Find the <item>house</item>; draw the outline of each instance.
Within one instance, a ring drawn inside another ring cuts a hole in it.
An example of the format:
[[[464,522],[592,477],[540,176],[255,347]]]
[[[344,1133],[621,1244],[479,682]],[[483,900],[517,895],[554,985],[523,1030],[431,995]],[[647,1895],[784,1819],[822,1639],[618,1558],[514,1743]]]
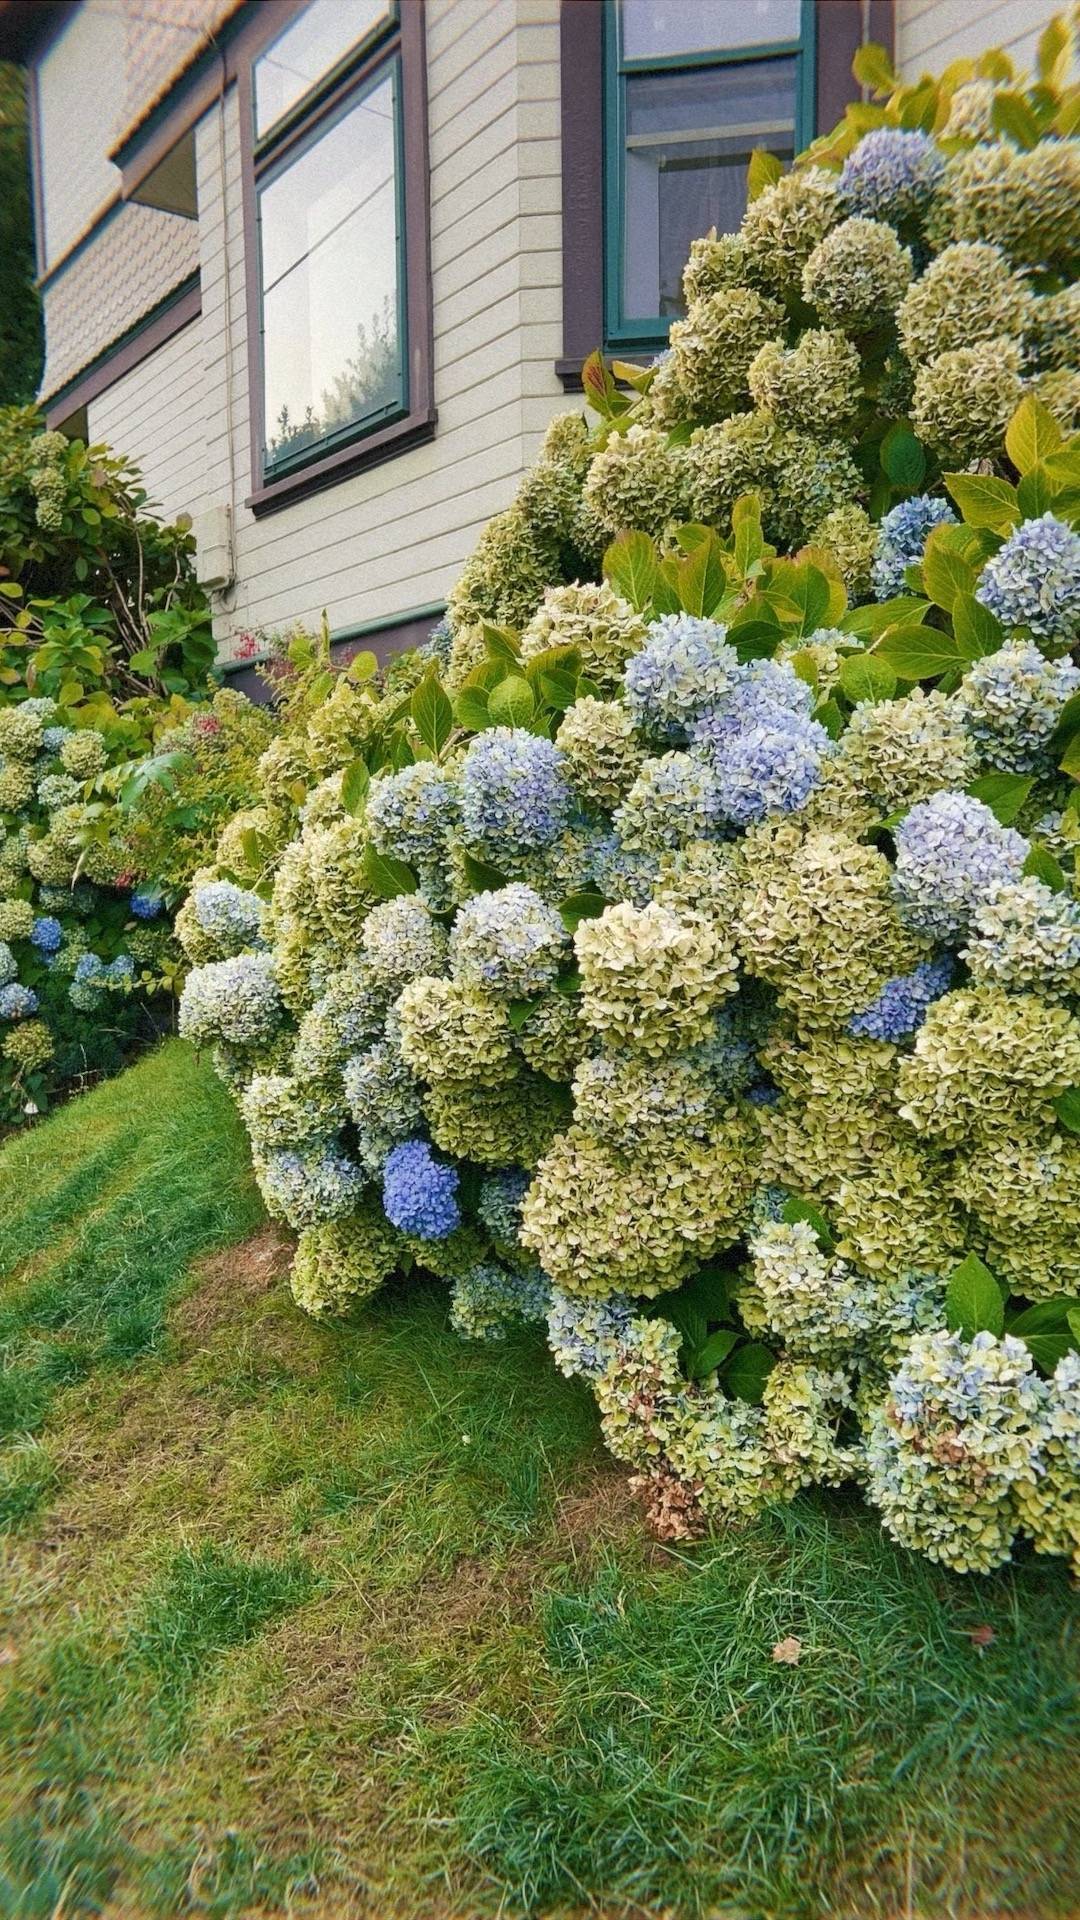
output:
[[[680,268],[693,235],[740,220],[748,151],[761,144],[786,157],[836,119],[853,90],[850,59],[863,38],[885,41],[906,77],[998,42],[1028,65],[1052,0],[657,0],[301,0],[0,0],[0,55],[24,60],[30,75],[37,247],[48,346],[41,398],[49,422],[134,457],[164,512],[193,516],[200,575],[212,596],[221,659],[239,666],[258,635],[327,616],[335,640],[390,648],[427,632],[482,525],[508,502],[550,419],[580,385],[581,360],[598,343],[628,355],[654,352],[678,306]]]

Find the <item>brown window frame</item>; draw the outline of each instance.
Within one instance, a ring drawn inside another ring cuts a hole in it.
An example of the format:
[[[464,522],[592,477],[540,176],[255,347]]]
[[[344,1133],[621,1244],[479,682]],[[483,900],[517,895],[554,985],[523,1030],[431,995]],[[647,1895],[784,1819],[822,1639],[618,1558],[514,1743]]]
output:
[[[252,491],[244,502],[256,517],[267,515],[395,456],[434,434],[437,418],[434,395],[429,202],[428,132],[424,0],[398,0],[397,18],[375,42],[363,42],[349,61],[336,69],[258,142],[255,136],[253,65],[263,50],[304,8],[299,4],[275,10],[273,28],[248,45],[236,71],[242,147],[242,179]],[[320,128],[348,105],[349,97],[396,58],[399,64],[402,102],[405,293],[408,357],[407,410],[396,420],[357,431],[357,436],[321,455],[316,447],[309,462],[275,478],[264,475],[265,398],[259,258],[258,191],[262,178],[316,139]]]
[[[563,349],[554,369],[567,391],[580,391],[582,364],[591,352],[605,347],[604,273],[605,243],[604,189],[605,163],[603,16],[611,0],[561,0],[560,22],[563,264]],[[814,77],[814,115],[817,134],[835,124],[849,101],[862,97],[851,73],[851,61],[864,38],[884,43],[891,53],[894,42],[894,0],[835,0],[816,0],[816,69]],[[620,357],[630,360],[641,357],[622,347]]]

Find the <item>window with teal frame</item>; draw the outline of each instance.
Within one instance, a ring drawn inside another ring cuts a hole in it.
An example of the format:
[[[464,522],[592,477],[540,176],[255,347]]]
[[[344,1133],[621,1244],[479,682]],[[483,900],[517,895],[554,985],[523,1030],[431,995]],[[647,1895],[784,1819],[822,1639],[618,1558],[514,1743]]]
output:
[[[267,141],[255,159],[263,419],[262,472],[268,478],[284,475],[409,413],[409,364],[406,284],[401,56],[392,49],[330,107],[296,126],[281,152]]]
[[[644,351],[664,345],[670,321],[682,314],[681,274],[692,239],[710,230],[736,231],[745,210],[748,159],[754,148],[765,148],[786,164],[814,136],[815,0],[604,0],[604,301],[607,348]]]

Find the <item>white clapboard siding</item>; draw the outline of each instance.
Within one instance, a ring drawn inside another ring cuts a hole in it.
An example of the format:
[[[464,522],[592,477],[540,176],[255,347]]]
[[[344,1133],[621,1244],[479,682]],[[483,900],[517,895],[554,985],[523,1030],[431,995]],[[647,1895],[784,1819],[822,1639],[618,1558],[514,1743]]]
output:
[[[443,600],[488,519],[508,504],[550,418],[568,404],[553,370],[561,351],[561,211],[558,0],[428,0],[427,23],[435,396],[439,417],[435,438],[258,521],[242,503],[252,488],[239,134],[235,93],[205,115],[197,135],[202,273],[203,505],[233,505],[237,580],[215,610],[223,658],[243,630],[276,631],[326,615],[337,631]]]
[[[1039,35],[1052,17],[1063,10],[1065,0],[987,0],[977,5],[976,0],[896,0],[896,55],[898,68],[905,78],[914,79],[923,71],[937,72],[959,57],[976,56],[989,47],[998,45],[1008,52],[1019,68],[1033,68]]]
[[[150,499],[169,520],[184,512],[197,514],[204,500],[206,423],[203,399],[203,357],[200,319],[195,319],[147,358],[88,404],[88,432],[91,443],[103,442],[132,459],[140,469]]]

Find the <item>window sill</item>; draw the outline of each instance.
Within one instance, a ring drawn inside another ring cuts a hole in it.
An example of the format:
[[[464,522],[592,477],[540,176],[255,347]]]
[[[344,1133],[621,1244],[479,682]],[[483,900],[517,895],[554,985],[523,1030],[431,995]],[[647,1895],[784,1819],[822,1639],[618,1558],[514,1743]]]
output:
[[[432,406],[415,412],[296,471],[266,482],[247,497],[244,505],[258,518],[289,506],[317,492],[332,486],[357,473],[391,459],[412,447],[434,437],[438,411]]]

